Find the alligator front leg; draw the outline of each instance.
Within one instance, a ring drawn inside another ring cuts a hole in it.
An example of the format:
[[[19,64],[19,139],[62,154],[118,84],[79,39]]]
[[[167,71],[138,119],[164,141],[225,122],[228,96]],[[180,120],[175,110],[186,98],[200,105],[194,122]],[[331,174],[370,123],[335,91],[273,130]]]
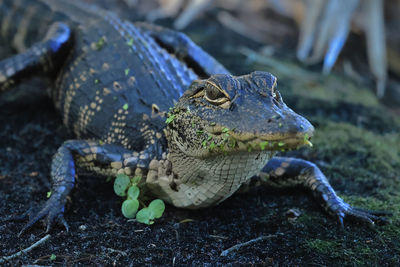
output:
[[[72,43],[72,34],[69,26],[63,23],[54,23],[49,29],[43,41],[36,43],[26,51],[6,59],[0,61],[0,93],[35,75],[51,75],[53,72],[58,70],[69,51],[70,46]]]
[[[149,145],[140,153],[131,151],[117,145],[109,144],[100,144],[100,142],[79,140],[69,140],[64,143],[53,157],[51,168],[52,188],[50,197],[40,211],[34,216],[30,218],[28,222],[21,231],[20,235],[33,226],[39,220],[46,217],[47,232],[50,230],[54,221],[63,224],[68,232],[68,225],[63,216],[67,197],[74,186],[75,180],[75,166],[81,167],[101,175],[115,175],[122,172],[128,175],[135,172],[137,168],[145,170],[156,152],[154,145]]]
[[[346,217],[351,217],[358,221],[363,221],[373,225],[375,220],[386,221],[384,217],[377,217],[384,215],[390,215],[390,213],[381,211],[371,211],[353,207],[349,204],[343,201],[335,192],[327,180],[325,176],[315,164],[301,159],[281,157],[274,157],[269,161],[260,174],[260,181],[267,184],[282,187],[299,185],[311,190],[313,195],[321,204],[326,211],[337,218],[343,227],[343,219]]]
[[[184,33],[165,28],[151,24],[139,22],[134,24],[135,26],[146,32],[157,41],[159,45],[165,48],[179,59],[187,63],[198,75],[206,77],[215,74],[230,74],[229,71],[206,52],[197,45],[188,37]]]

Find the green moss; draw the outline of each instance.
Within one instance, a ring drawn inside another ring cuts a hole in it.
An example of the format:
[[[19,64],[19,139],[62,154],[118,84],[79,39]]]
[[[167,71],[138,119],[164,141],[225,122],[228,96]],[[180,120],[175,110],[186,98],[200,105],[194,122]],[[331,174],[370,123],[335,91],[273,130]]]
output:
[[[335,265],[341,264],[353,266],[377,266],[383,259],[380,255],[381,252],[377,246],[382,245],[379,241],[377,242],[370,238],[364,239],[352,239],[354,240],[344,239],[328,240],[315,238],[317,239],[306,239],[302,246],[313,258],[316,263],[322,257],[326,263],[327,258],[336,263]],[[399,258],[394,257],[386,260],[389,260],[386,262],[397,263]]]
[[[346,202],[350,203],[355,206],[366,209],[373,210],[386,210],[391,212],[394,213],[394,214],[396,218],[400,211],[399,206],[393,206],[391,202],[381,200],[373,197],[348,196],[341,196]]]
[[[383,251],[390,250],[400,252],[400,185],[398,181],[398,171],[400,167],[400,136],[395,133],[380,134],[342,122],[325,121],[317,127],[315,136],[313,137],[314,149],[307,150],[310,156],[316,161],[324,162],[322,169],[344,200],[354,206],[372,210],[383,210],[392,212],[391,223],[377,226],[374,232],[364,224],[359,228],[352,226],[350,221],[345,221],[345,229],[343,233],[334,228],[328,228],[319,236],[315,236],[311,233],[306,233],[303,246],[309,253],[313,252],[315,258],[322,259],[326,263],[328,259],[334,262],[353,265],[378,265],[383,262],[394,264],[400,260],[399,256],[385,258]],[[298,222],[302,224],[308,229],[323,228],[324,225],[320,216],[312,211],[307,211],[299,217]],[[339,240],[344,235],[346,240]]]
[[[341,246],[340,242],[338,241],[333,241],[317,239],[312,239],[308,240],[305,240],[305,245],[304,243],[305,248],[311,252],[321,254],[328,254],[332,257],[339,257],[340,255],[341,254],[336,251],[340,250]]]
[[[345,168],[354,168],[359,169],[361,166],[363,172],[372,172],[391,179],[396,177],[396,173],[400,166],[400,137],[397,133],[387,134],[380,134],[374,133],[347,123],[326,122],[325,125],[320,125],[317,130],[313,140],[315,148],[318,152],[318,158],[328,160],[337,166],[341,165]]]

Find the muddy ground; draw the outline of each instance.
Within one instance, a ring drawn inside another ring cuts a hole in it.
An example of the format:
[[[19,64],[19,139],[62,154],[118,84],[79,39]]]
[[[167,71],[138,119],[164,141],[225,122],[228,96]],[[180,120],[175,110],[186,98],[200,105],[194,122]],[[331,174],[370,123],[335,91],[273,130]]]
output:
[[[198,211],[188,211],[168,206],[162,218],[153,225],[149,226],[125,219],[120,213],[121,199],[114,194],[112,184],[93,176],[80,176],[67,207],[65,216],[72,230],[67,233],[60,226],[52,229],[50,239],[30,252],[6,263],[11,266],[26,264],[51,265],[155,265],[231,266],[242,265],[299,265],[392,266],[400,264],[400,136],[400,121],[391,111],[381,105],[367,86],[356,83],[338,74],[321,77],[318,70],[307,70],[293,60],[293,54],[277,51],[274,56],[264,57],[242,47],[258,50],[259,46],[233,33],[219,25],[211,14],[185,31],[189,35],[237,75],[256,70],[268,70],[278,77],[280,90],[286,103],[296,111],[308,118],[316,128],[314,147],[291,152],[290,155],[313,161],[322,169],[340,196],[350,203],[368,209],[388,210],[394,212],[390,224],[371,227],[346,221],[343,230],[335,219],[326,215],[307,193],[300,189],[279,190],[268,188],[260,188],[244,194],[236,194],[218,206]],[[72,137],[63,126],[59,116],[48,99],[41,91],[43,84],[33,81],[14,93],[0,96],[0,111],[0,257],[10,255],[33,244],[45,235],[43,226],[39,224],[21,238],[16,236],[24,223],[1,221],[9,216],[22,213],[43,203],[50,188],[49,170],[51,157],[63,141]],[[224,257],[220,255],[223,250],[256,237],[271,236]],[[301,215],[292,220],[287,212],[294,209]],[[287,40],[286,46],[294,45],[296,40]]]

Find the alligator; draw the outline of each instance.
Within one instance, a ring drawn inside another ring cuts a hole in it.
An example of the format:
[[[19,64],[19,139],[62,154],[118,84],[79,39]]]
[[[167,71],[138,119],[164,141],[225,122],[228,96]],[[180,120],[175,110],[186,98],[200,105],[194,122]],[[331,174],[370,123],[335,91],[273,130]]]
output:
[[[48,92],[66,127],[73,132],[75,139],[64,142],[54,155],[51,164],[52,187],[50,196],[38,213],[33,214],[20,233],[24,233],[39,221],[45,219],[48,232],[56,222],[68,230],[69,226],[63,216],[67,197],[74,186],[76,170],[88,170],[100,176],[114,176],[121,174],[140,176],[150,193],[177,207],[195,209],[216,205],[230,196],[253,177],[264,183],[280,186],[300,186],[309,189],[325,210],[338,219],[342,226],[344,217],[370,223],[384,219],[381,212],[356,208],[343,201],[335,192],[324,175],[315,164],[301,159],[274,156],[278,152],[293,149],[309,144],[314,128],[307,120],[287,107],[277,89],[277,79],[270,73],[258,71],[236,77],[182,33],[155,25],[124,21],[111,12],[103,10],[95,6],[68,0],[2,0],[0,7],[1,34],[2,42],[12,47],[19,53],[0,61],[0,92],[10,91],[18,84],[34,76],[42,77],[51,83]]]

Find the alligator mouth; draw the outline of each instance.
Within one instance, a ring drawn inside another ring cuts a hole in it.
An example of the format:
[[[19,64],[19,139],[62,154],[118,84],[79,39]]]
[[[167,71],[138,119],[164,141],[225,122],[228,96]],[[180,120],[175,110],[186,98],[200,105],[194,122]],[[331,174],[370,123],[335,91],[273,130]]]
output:
[[[289,137],[281,138],[269,138],[265,137],[263,138],[257,137],[252,139],[248,139],[245,141],[237,139],[237,145],[234,150],[244,151],[242,150],[253,151],[251,150],[258,151],[268,150],[277,151],[285,151],[290,150],[297,149],[303,146],[312,146],[312,143],[310,141],[310,137],[306,134],[302,136]]]
[[[268,134],[244,133],[238,133],[233,130],[230,130],[226,128],[216,127],[209,127],[206,131],[212,135],[217,138],[223,138],[227,144],[228,150],[235,151],[261,151],[265,150],[278,151],[284,151],[296,149],[303,146],[313,146],[310,140],[313,134],[313,127],[303,131],[295,133],[277,134]]]

